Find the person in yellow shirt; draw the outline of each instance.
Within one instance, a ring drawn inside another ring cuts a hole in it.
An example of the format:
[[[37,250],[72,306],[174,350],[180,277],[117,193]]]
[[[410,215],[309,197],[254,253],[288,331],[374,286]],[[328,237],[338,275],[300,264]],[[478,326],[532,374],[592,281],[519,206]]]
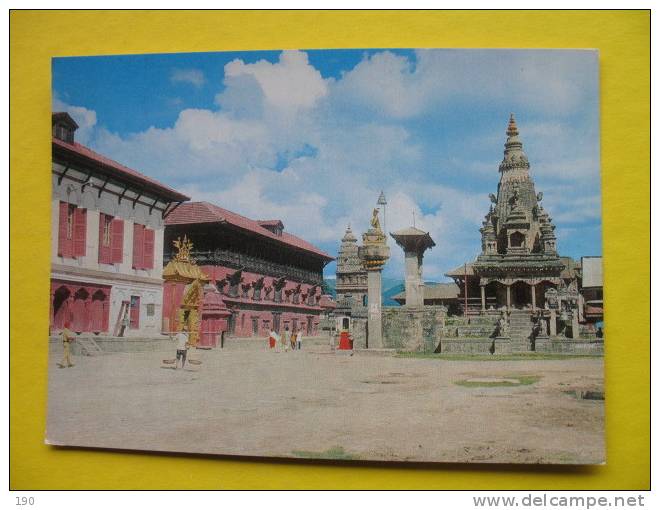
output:
[[[63,329],[61,330],[60,335],[62,337],[63,347],[64,352],[62,361],[58,363],[58,367],[61,368],[73,367],[75,365],[71,362],[70,353],[70,345],[75,339],[74,333],[70,331],[69,326],[70,326],[69,322],[66,322]]]

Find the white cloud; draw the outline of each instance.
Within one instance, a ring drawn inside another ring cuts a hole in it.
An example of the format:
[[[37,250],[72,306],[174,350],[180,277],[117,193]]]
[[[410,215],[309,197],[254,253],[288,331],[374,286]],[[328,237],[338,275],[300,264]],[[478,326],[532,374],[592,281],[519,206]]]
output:
[[[259,61],[253,64],[246,64],[241,60],[235,60],[225,65],[225,78],[228,88],[244,82],[240,80],[245,77],[250,77],[254,79],[260,88],[267,103],[275,109],[289,113],[294,113],[300,109],[308,109],[313,107],[319,99],[325,96],[328,91],[327,84],[318,71],[309,64],[307,54],[300,51],[283,51],[280,56],[279,62],[274,64],[264,60]],[[226,96],[222,93],[217,96],[217,104],[229,106],[224,101]]]
[[[598,52],[572,51],[545,51],[542,56],[536,51],[484,50],[417,50],[415,65],[405,57],[387,51],[378,53],[361,62],[344,76],[338,85],[342,93],[342,100],[397,118],[417,116],[439,106],[445,106],[453,101],[482,104],[504,101],[514,108],[558,115],[570,113],[584,101],[593,101],[593,88],[597,88]]]
[[[120,136],[96,125],[96,116],[91,110],[62,104],[86,123],[81,139],[91,140],[97,150],[182,190],[197,200],[206,200],[253,218],[282,218],[286,229],[334,253],[349,222],[357,235],[365,230],[381,188],[388,195],[387,229],[391,231],[411,225],[413,210],[417,227],[428,230],[438,246],[426,253],[425,278],[440,280],[446,271],[478,254],[480,246],[479,226],[489,206],[488,192],[495,192],[505,136],[506,117],[497,131],[481,125],[478,118],[468,119],[462,127],[468,134],[453,135],[442,108],[449,104],[469,109],[490,107],[489,102],[525,108],[534,113],[517,117],[537,188],[545,193],[544,205],[558,223],[572,224],[599,220],[600,212],[598,189],[598,129],[575,125],[563,117],[581,106],[585,87],[571,82],[577,71],[572,56],[564,63],[558,54],[541,58],[532,53],[509,58],[489,58],[483,52],[419,51],[416,64],[390,52],[379,52],[337,79],[324,79],[301,51],[284,51],[275,64],[264,60],[250,64],[236,59],[225,66],[224,90],[216,95],[216,109],[184,109],[170,128],[149,128],[141,132]],[[392,257],[386,272],[397,277],[403,273],[403,252],[391,241]],[[424,125],[437,125],[448,146],[438,148],[433,137],[424,138]],[[422,128],[413,124],[421,118]]]
[[[182,69],[176,68],[171,71],[170,76],[170,81],[174,83],[187,83],[192,85],[198,88],[200,88],[206,83],[206,79],[204,74],[201,70],[197,69]]]

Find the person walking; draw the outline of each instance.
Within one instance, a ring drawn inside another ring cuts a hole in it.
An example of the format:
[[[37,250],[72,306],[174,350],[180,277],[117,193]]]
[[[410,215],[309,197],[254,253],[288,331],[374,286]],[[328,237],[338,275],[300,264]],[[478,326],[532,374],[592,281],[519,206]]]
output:
[[[283,346],[285,352],[288,352],[291,342],[291,333],[289,330],[288,326],[285,326],[285,330],[281,337]]]
[[[291,335],[291,337],[290,342],[292,351],[296,349],[296,343],[297,331],[293,331]]]
[[[62,337],[63,349],[63,357],[62,362],[58,363],[58,367],[61,368],[73,367],[75,365],[71,362],[70,353],[70,346],[71,342],[75,341],[75,337],[74,333],[69,330],[70,324],[68,321],[64,323],[64,328],[61,330],[60,335]]]
[[[177,333],[176,338],[177,345],[176,350],[176,357],[174,367],[174,369],[177,369],[178,362],[181,360],[181,368],[183,369],[185,365],[189,344],[188,327],[184,324],[181,331]]]
[[[297,333],[296,339],[297,349],[300,350],[302,349],[302,338],[303,332],[302,334],[302,329],[299,329]]]
[[[277,351],[279,351],[278,346],[279,341],[277,333],[271,328],[269,333],[269,337],[268,344],[269,350],[277,349]]]

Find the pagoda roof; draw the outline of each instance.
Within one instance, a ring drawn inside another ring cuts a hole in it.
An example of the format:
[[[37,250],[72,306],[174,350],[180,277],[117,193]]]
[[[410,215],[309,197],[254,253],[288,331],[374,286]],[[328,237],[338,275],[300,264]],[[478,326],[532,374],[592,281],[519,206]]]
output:
[[[173,259],[166,266],[163,271],[163,278],[166,279],[180,279],[179,278],[195,280],[209,281],[210,279],[201,269],[200,267],[192,263]]]
[[[424,250],[432,247],[436,245],[429,233],[414,227],[408,227],[389,234],[391,235],[400,246],[405,248],[410,247],[410,248],[415,247],[420,250]]]
[[[90,164],[103,173],[108,174],[121,180],[127,181],[159,196],[174,202],[181,202],[191,200],[189,197],[154,179],[104,156],[77,142],[69,143],[53,136],[52,140],[53,154],[58,153],[66,157],[74,157],[80,159],[83,163]],[[53,114],[55,119],[58,115],[67,116],[69,115],[63,112]]]
[[[260,237],[268,239],[286,246],[307,252],[328,261],[333,261],[333,257],[310,243],[296,236],[286,232],[276,234],[264,227],[259,222],[210,203],[204,201],[183,203],[171,212],[165,219],[166,226],[211,223],[227,224]]]

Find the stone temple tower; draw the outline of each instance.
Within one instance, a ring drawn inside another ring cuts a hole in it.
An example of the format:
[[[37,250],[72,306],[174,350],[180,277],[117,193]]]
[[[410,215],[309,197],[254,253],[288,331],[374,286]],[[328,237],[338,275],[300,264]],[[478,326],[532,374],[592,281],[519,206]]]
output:
[[[487,299],[495,298],[498,306],[535,308],[543,305],[545,291],[560,284],[560,275],[565,265],[557,254],[555,228],[550,217],[541,205],[542,193],[537,193],[530,172],[530,164],[523,148],[515,118],[511,115],[506,132],[507,136],[503,159],[499,167],[500,179],[497,189],[497,195],[491,194],[490,198],[492,203],[481,227],[482,251],[473,265],[474,275],[479,281],[482,307],[485,311]]]
[[[541,253],[551,256],[557,256],[555,243],[554,226],[541,205],[542,193],[536,193],[534,183],[529,174],[530,165],[522,145],[514,116],[512,113],[508,125],[503,162],[499,165],[500,179],[496,197],[491,194],[491,200],[494,204],[486,217],[481,230],[483,255],[500,254],[523,255],[535,253]]]
[[[352,298],[353,304],[359,306],[366,306],[367,292],[367,274],[358,255],[358,249],[357,240],[349,225],[342,239],[337,258],[336,281],[336,298],[338,302],[348,297]]]

